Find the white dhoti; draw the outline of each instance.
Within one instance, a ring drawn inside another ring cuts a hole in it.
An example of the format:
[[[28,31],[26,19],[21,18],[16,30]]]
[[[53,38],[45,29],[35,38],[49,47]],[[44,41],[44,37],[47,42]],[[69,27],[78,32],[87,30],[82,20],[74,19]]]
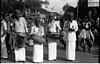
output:
[[[76,43],[76,37],[75,33],[73,33],[69,35],[68,40],[66,43],[66,59],[71,60],[75,60],[75,55]]]
[[[34,44],[33,49],[33,62],[43,62],[43,44]]]
[[[65,40],[66,41],[66,59],[68,59],[68,60],[75,60],[75,49],[76,49],[76,31],[78,30],[78,25],[77,25],[77,21],[74,20],[72,20],[72,22],[66,22],[64,26],[64,30],[68,30],[66,31],[66,36],[68,37],[66,38],[67,40]],[[72,29],[71,31],[69,30],[70,28]],[[69,26],[67,26],[68,24]],[[73,31],[72,30],[73,30]]]
[[[76,42],[71,41],[67,44],[69,45],[66,45],[66,59],[71,60],[75,60],[75,52]]]
[[[26,58],[25,54],[26,56],[25,52],[25,48],[23,47],[24,48],[15,49],[15,60],[18,61],[25,61],[26,59]]]
[[[51,60],[55,60],[57,57],[57,42],[49,42],[48,46],[48,50],[49,58],[47,59]]]

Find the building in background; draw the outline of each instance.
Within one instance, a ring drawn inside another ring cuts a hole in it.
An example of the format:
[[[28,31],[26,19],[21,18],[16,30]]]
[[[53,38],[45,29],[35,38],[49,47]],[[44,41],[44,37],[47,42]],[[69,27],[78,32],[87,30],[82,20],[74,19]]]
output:
[[[100,4],[99,6],[99,0],[79,0],[78,3],[78,15],[79,17],[83,17],[88,14],[89,9],[90,10],[97,11],[97,16],[99,16],[98,12],[99,14],[99,8]]]
[[[100,5],[99,4],[99,0],[88,0],[88,7],[99,7]]]

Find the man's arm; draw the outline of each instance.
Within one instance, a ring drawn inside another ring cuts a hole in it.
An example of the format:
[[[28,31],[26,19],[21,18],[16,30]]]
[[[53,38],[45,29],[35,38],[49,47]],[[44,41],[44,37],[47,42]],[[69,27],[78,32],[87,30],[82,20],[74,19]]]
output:
[[[75,33],[78,29],[78,25],[76,20],[75,25]]]
[[[60,24],[60,20],[58,23],[58,20],[56,24],[59,29],[60,31],[61,29]]]
[[[41,36],[45,35],[44,34],[44,29],[41,25]]]
[[[28,32],[27,24],[25,18],[24,21],[25,32]]]
[[[7,33],[7,23],[6,22],[2,23],[5,25],[3,25],[4,27],[4,32]]]
[[[34,30],[35,26],[32,26],[31,29],[31,33],[29,34],[34,34]]]

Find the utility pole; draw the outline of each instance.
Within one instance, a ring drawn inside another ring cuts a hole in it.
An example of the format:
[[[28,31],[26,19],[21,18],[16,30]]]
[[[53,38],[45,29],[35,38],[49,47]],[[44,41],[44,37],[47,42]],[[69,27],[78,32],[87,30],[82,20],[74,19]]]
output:
[[[79,7],[79,0],[78,0],[77,5],[77,19],[78,19]]]

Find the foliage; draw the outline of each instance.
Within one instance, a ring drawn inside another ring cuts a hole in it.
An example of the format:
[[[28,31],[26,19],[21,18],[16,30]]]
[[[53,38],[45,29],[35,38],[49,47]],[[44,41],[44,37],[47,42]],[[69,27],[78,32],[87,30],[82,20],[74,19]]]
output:
[[[18,9],[23,10],[26,6],[26,8],[30,8],[34,10],[38,10],[41,9],[41,5],[44,4],[49,4],[48,1],[44,1],[44,2],[40,0],[25,0],[25,2],[22,2],[22,0],[17,1],[17,0],[12,1],[14,0],[2,0],[1,3],[1,10],[5,13],[6,12],[10,12],[16,10],[14,9]]]

